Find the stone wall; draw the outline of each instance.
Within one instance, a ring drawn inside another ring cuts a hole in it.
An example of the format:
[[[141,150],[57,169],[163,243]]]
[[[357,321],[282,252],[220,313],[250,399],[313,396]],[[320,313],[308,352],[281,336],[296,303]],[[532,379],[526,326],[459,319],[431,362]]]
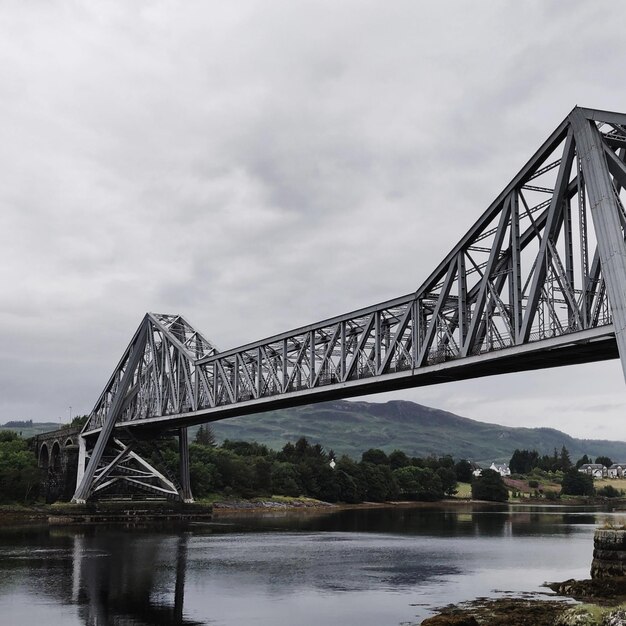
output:
[[[594,546],[593,559],[591,569],[591,577],[598,579],[619,576],[626,576],[626,530],[608,529],[596,529],[594,537]]]

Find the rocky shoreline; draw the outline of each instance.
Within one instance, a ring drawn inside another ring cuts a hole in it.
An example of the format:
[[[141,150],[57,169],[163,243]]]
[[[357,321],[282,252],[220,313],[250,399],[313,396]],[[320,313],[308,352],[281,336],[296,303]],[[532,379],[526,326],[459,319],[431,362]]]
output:
[[[437,614],[422,621],[421,626],[626,626],[626,576],[599,579],[573,580],[546,584],[557,596],[550,595],[550,599],[524,598],[502,598],[498,599],[480,598],[473,601],[442,607]]]

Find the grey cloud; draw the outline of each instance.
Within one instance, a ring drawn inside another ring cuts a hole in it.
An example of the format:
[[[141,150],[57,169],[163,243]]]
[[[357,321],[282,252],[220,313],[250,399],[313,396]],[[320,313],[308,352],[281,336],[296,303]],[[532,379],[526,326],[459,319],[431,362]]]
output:
[[[68,0],[54,3],[7,3],[0,24],[0,163],[5,179],[0,191],[0,355],[0,422],[19,416],[41,419],[64,414],[66,404],[88,411],[145,311],[182,312],[223,349],[414,290],[575,103],[622,109],[626,90],[616,81],[626,49],[618,30],[622,9],[606,2],[569,4],[566,12],[556,2],[420,3],[250,1],[209,6],[200,2],[75,3]],[[514,376],[462,385],[404,392],[399,395],[464,412],[464,397],[471,416],[504,419],[524,420],[526,394],[541,396],[528,419],[554,420],[549,407],[565,394],[585,393],[587,411],[604,402],[601,395],[623,393],[623,381],[591,368]],[[38,383],[25,393],[28,368],[36,365]],[[488,408],[494,395],[502,404]]]

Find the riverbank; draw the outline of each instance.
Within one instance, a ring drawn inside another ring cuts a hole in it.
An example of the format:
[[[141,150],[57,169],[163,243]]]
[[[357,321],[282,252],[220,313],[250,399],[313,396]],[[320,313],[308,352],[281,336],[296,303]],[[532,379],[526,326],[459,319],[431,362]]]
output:
[[[500,626],[505,623],[509,626],[623,626],[626,622],[626,576],[601,579],[571,580],[546,584],[556,595],[549,599],[525,598],[524,597],[491,599],[481,598],[473,601],[442,607],[437,614],[422,621],[421,626]]]
[[[466,506],[500,507],[504,505],[567,507],[581,506],[598,507],[610,505],[613,512],[626,511],[626,499],[570,498],[548,503],[543,499],[531,499],[527,498],[505,502],[496,502],[454,497],[432,502],[414,501],[363,502],[351,504],[326,502],[306,497],[274,496],[267,498],[207,499],[188,504],[173,503],[166,501],[135,501],[101,502],[96,505],[77,505],[66,503],[23,505],[0,505],[0,526],[49,523],[54,525],[74,523],[125,522],[132,518],[136,521],[190,521],[196,516],[204,520],[211,517],[270,515],[274,513],[299,513],[320,514],[334,511],[356,509],[393,508],[455,509]]]
[[[211,520],[213,513],[212,507],[194,503],[176,503],[165,501],[147,501],[109,501],[84,504],[58,503],[27,506],[21,505],[4,505],[0,507],[0,527],[36,525],[46,524],[52,526],[58,526],[102,524],[122,524],[128,526],[161,523],[174,523]]]
[[[48,517],[50,513],[50,505],[45,505],[0,505],[0,526],[6,526],[22,524],[28,524],[43,523],[47,522]]]

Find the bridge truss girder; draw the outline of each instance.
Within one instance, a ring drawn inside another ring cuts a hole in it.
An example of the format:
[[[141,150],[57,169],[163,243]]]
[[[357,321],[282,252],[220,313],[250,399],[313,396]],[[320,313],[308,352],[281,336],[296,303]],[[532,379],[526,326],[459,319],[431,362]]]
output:
[[[91,452],[87,468],[80,473],[75,499],[83,500],[93,495],[93,482],[102,468],[104,451],[118,432],[175,431],[180,434],[182,459],[186,455],[186,436],[181,429],[193,424],[317,401],[514,371],[620,357],[626,375],[626,217],[623,198],[626,185],[626,114],[576,108],[570,113],[461,240],[414,293],[221,353],[180,316],[147,314],[91,414],[82,434]],[[185,475],[186,488],[179,488],[180,497],[191,497]]]

